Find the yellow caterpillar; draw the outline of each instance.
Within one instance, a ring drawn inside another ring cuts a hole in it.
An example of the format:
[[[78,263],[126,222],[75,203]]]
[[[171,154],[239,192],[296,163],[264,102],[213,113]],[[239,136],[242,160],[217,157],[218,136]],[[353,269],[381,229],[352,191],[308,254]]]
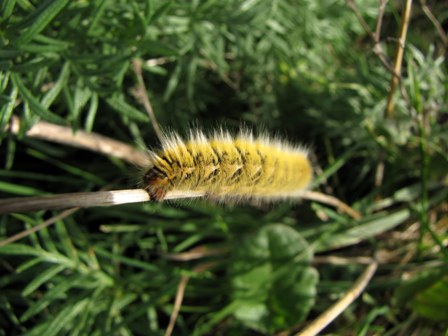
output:
[[[242,132],[235,137],[231,137],[229,133],[222,130],[216,132],[208,138],[200,131],[191,132],[189,137],[185,142],[178,134],[172,134],[165,137],[162,142],[162,148],[155,152],[150,152],[150,166],[143,176],[144,187],[150,195],[153,200],[163,200],[167,192],[175,191],[196,192],[202,193],[206,196],[219,201],[246,201],[265,202],[297,196],[307,187],[312,177],[312,169],[306,150],[299,146],[292,145],[278,139],[273,139],[266,136],[254,137],[250,132]]]

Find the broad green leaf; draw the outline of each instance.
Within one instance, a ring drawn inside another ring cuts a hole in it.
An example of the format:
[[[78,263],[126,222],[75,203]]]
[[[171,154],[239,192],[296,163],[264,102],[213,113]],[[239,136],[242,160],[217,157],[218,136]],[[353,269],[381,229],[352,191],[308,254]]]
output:
[[[448,266],[445,265],[436,269],[430,269],[417,273],[410,279],[401,283],[399,287],[395,291],[393,299],[396,305],[401,306],[407,305],[418,314],[432,320],[439,321],[448,321]]]
[[[234,313],[235,317],[251,328],[261,331],[270,333],[293,326],[304,319],[313,305],[318,277],[317,271],[309,265],[312,255],[312,250],[299,233],[292,228],[284,225],[277,224],[266,226],[254,233],[245,237],[241,243],[235,244],[233,252],[233,261],[230,268],[232,291],[232,300],[238,303]]]
[[[435,282],[429,287],[422,291],[416,294],[416,295],[411,302],[411,308],[418,314],[432,320],[444,322],[448,321],[448,275],[445,275],[444,277]]]

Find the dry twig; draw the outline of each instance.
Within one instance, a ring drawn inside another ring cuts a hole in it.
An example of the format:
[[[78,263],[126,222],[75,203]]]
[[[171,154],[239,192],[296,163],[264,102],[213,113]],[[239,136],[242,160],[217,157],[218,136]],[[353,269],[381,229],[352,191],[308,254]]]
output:
[[[187,284],[191,277],[186,275],[181,278],[177,291],[175,301],[172,312],[170,317],[170,321],[165,333],[165,336],[170,336],[172,333],[182,304],[185,291]],[[215,262],[206,262],[208,263],[203,263],[197,266],[193,270],[193,272],[200,273],[210,269],[216,266],[218,264]]]
[[[389,0],[380,0],[379,11],[375,32],[372,31],[360,12],[354,0],[345,0],[350,9],[353,11],[359,22],[367,34],[370,36],[374,43],[373,51],[377,56],[385,68],[389,70],[394,75],[394,70],[388,60],[386,55],[383,50],[380,37],[381,35],[381,30],[383,19],[385,7],[388,1]]]
[[[301,198],[309,200],[315,201],[333,206],[346,213],[356,220],[361,219],[361,214],[355,210],[345,203],[333,196],[323,194],[323,193],[312,191],[307,190],[301,194]]]
[[[26,136],[45,140],[85,149],[106,155],[110,155],[124,160],[134,165],[143,167],[148,164],[148,156],[143,152],[138,150],[133,147],[118,141],[99,134],[87,132],[80,130],[75,132],[70,128],[42,121],[34,125],[26,132]],[[15,134],[19,133],[21,120],[17,117],[13,116],[9,125],[9,131]]]
[[[444,49],[448,48],[448,36],[444,30],[444,29],[440,23],[429,8],[426,3],[426,0],[420,0],[420,3],[422,7],[422,9],[425,14],[432,23],[436,29],[441,39],[444,46]]]
[[[150,102],[146,87],[143,79],[142,70],[142,61],[139,59],[134,59],[132,65],[133,63],[133,70],[137,78],[138,85],[133,95],[138,99],[145,109],[149,116],[153,127],[160,142],[163,138],[163,134],[156,119],[154,111]]]

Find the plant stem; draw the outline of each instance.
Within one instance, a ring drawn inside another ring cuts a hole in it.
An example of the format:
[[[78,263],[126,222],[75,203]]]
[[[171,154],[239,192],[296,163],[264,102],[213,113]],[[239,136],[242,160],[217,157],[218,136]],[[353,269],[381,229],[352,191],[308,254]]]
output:
[[[388,97],[385,113],[387,119],[392,118],[394,110],[394,95],[399,82],[405,45],[410,16],[412,4],[412,0],[407,0],[405,6],[401,24],[400,34],[399,36],[396,55],[394,65],[394,73],[392,74],[390,87]]]

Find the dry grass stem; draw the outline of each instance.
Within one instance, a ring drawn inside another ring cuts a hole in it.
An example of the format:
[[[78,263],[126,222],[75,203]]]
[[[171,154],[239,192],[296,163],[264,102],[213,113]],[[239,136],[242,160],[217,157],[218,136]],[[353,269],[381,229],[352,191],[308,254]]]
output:
[[[183,300],[184,295],[186,287],[190,278],[189,276],[182,276],[177,289],[175,300],[172,313],[171,314],[169,323],[167,328],[165,332],[165,336],[170,336],[172,333],[174,329],[175,323],[177,319]]]
[[[29,229],[20,232],[8,238],[1,241],[0,242],[0,247],[3,246],[7,245],[23,238],[44,228],[49,226],[57,221],[69,216],[70,215],[77,211],[80,208],[71,208],[73,209],[68,209],[45,221]]]
[[[296,336],[314,336],[318,334],[342,313],[352,302],[356,300],[366,287],[375,273],[377,268],[377,262],[373,261],[365,270],[362,274],[357,280],[351,289],[338,301],[327,310],[323,313],[302,331],[296,334]]]
[[[210,248],[206,246],[198,246],[186,252],[174,253],[165,253],[161,254],[164,258],[175,261],[182,261],[182,262],[194,260],[212,256],[217,256],[222,255],[229,252],[231,250],[227,247],[219,248]]]
[[[426,3],[426,0],[421,0],[420,3],[421,3],[422,9],[425,14],[432,23],[436,29],[441,39],[444,46],[444,49],[448,48],[448,36],[443,27],[434,15]]]
[[[385,117],[389,119],[393,117],[394,107],[394,96],[400,80],[401,74],[401,69],[407,33],[412,5],[412,0],[407,0],[405,6],[401,25],[399,38],[397,44],[397,50],[395,59],[394,66],[392,73],[390,86],[386,106],[385,113]],[[380,152],[375,174],[375,187],[379,188],[382,184],[384,178],[385,162],[385,154],[382,149]],[[381,30],[377,26],[377,31]],[[402,93],[404,90],[402,88]]]
[[[71,208],[79,207],[82,208],[123,204],[144,202],[151,200],[149,195],[144,189],[132,189],[130,190],[100,191],[94,192],[86,192],[62,194],[49,196],[24,197],[18,198],[12,198],[0,200],[0,214],[19,212],[25,212],[43,210],[49,210]]]
[[[384,13],[388,0],[380,0],[379,3],[379,12],[376,27],[374,37],[376,44],[379,44],[380,42],[381,30],[383,21]]]
[[[356,16],[358,20],[358,21],[361,25],[366,33],[372,37],[374,40],[375,38],[375,37],[372,32],[370,28],[370,27],[361,14],[354,0],[346,0],[346,2],[347,4]]]
[[[150,59],[146,61],[145,62],[145,63],[147,67],[153,67],[166,64],[169,63],[173,62],[177,59],[174,57],[162,57],[158,58]]]
[[[165,332],[165,336],[170,336],[172,333],[182,304],[185,291],[187,285],[190,278],[191,277],[186,275],[181,278],[177,291],[175,301],[171,315],[169,324]],[[200,273],[210,269],[216,266],[218,264],[215,262],[209,262],[200,264],[193,269],[193,272]]]
[[[402,64],[406,39],[411,11],[412,5],[412,0],[406,0],[404,11],[402,19],[399,38],[397,42],[397,48],[395,60],[394,65],[394,73],[391,78],[391,80],[387,102],[385,113],[386,118],[392,118],[394,109],[394,97],[400,78]]]
[[[313,264],[322,264],[343,265],[364,264],[371,264],[374,260],[370,257],[349,257],[329,256],[316,256],[312,259]]]
[[[384,179],[385,163],[385,154],[384,150],[380,150],[380,151],[378,155],[378,162],[375,171],[374,184],[376,188],[377,188],[381,187],[383,179]]]

